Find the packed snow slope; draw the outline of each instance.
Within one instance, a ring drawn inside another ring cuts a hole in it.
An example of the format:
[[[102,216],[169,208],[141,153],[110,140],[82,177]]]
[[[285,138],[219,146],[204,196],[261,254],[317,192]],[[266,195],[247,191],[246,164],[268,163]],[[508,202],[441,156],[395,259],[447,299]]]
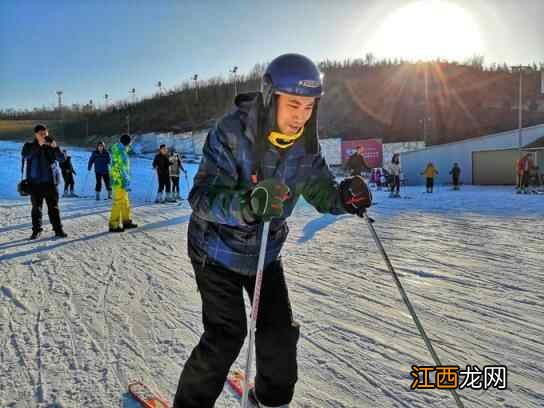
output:
[[[29,199],[17,197],[14,189],[19,177],[19,144],[0,143],[0,309],[0,407],[136,407],[126,393],[128,380],[140,377],[172,399],[183,364],[202,333],[200,301],[186,249],[186,233],[190,210],[187,204],[158,205],[147,202],[154,184],[149,160],[133,159],[134,219],[141,227],[116,236],[106,233],[110,203],[89,198],[61,199],[62,217],[69,239],[53,240],[49,225],[39,242],[26,241],[31,231]],[[423,194],[424,187],[402,189],[410,199],[389,199],[385,192],[375,192],[376,205],[370,212],[376,221],[375,227],[444,365],[507,365],[508,390],[459,390],[466,407],[544,407],[544,196],[515,195],[510,188],[464,187],[459,193],[443,186],[435,194]],[[409,390],[411,365],[434,365],[362,219],[350,216],[322,216],[302,201],[289,221],[291,234],[282,254],[295,317],[302,324],[299,346],[299,379],[292,407],[451,407],[455,405],[448,390]],[[76,189],[85,196],[93,195],[90,176],[85,184],[87,152],[73,151],[77,174]],[[215,406],[235,407],[238,403],[225,391]],[[236,364],[243,365],[245,348]]]

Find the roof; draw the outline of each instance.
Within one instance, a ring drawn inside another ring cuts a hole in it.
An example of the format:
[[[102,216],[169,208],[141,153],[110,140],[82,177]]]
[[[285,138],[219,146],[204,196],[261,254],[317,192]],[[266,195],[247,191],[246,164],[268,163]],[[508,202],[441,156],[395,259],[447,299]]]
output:
[[[544,136],[543,136],[529,144],[526,145],[522,148],[527,149],[544,149]]]

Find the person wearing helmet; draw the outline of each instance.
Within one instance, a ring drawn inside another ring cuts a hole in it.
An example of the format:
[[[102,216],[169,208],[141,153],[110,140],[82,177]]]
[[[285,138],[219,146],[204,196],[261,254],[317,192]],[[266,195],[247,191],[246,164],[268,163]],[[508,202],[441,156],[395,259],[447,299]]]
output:
[[[130,185],[130,164],[128,154],[129,147],[131,142],[131,137],[127,134],[123,134],[120,138],[120,142],[112,146],[111,151],[112,164],[111,167],[111,178],[113,190],[113,200],[109,223],[109,232],[116,233],[122,232],[127,229],[137,228],[137,224],[133,224],[131,213],[131,207],[129,199]]]
[[[323,87],[321,74],[315,64],[305,56],[285,53],[272,61],[263,75],[261,92],[236,95],[234,111],[223,117],[208,135],[203,150],[203,157],[188,198],[192,211],[188,229],[188,253],[194,269],[196,281],[202,300],[204,333],[183,368],[173,404],[175,408],[211,408],[222,391],[226,377],[244,342],[247,332],[243,290],[252,298],[254,289],[263,221],[270,221],[255,342],[257,370],[253,397],[263,407],[286,407],[292,399],[297,379],[297,344],[299,337],[299,326],[293,319],[280,253],[288,233],[286,221],[301,196],[321,213],[342,214],[346,213],[361,214],[371,205],[371,194],[361,176],[349,177],[337,185],[321,153],[317,132],[317,113]]]

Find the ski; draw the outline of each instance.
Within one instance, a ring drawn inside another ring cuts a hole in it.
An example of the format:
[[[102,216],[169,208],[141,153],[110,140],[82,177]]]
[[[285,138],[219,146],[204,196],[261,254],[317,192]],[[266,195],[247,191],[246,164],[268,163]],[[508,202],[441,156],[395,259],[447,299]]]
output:
[[[158,393],[154,391],[141,381],[140,380],[136,380],[129,383],[128,388],[129,392],[135,400],[139,402],[142,407],[147,408],[170,408],[170,406],[163,397],[161,397]]]
[[[228,376],[226,382],[228,386],[234,395],[241,403],[243,395],[243,387],[246,376],[245,377],[245,372],[241,369],[234,369]],[[259,408],[259,404],[254,398],[251,392],[249,394],[249,408]],[[250,392],[253,388],[255,384],[251,383],[249,385]]]

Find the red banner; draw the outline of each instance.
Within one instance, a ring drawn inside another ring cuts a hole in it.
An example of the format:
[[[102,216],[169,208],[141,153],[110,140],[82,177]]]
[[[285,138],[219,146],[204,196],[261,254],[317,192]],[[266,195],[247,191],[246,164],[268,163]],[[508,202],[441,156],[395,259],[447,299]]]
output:
[[[348,140],[342,141],[342,161],[345,163],[348,158],[356,151],[359,146],[363,146],[363,156],[368,165],[372,168],[378,167],[382,167],[383,157],[383,148],[381,139],[365,139],[363,140]]]

